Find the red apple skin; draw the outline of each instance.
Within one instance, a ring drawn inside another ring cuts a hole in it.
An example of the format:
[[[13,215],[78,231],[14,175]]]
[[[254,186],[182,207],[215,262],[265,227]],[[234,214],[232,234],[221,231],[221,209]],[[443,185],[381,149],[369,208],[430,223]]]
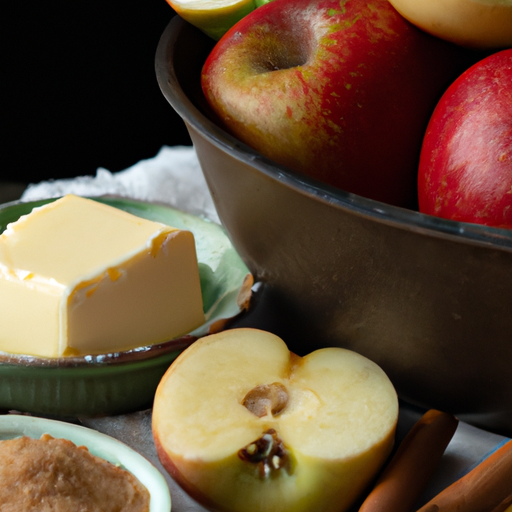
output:
[[[483,59],[464,72],[445,92],[434,111],[426,132],[421,153],[418,177],[418,192],[420,212],[448,219],[496,227],[512,229],[512,49],[507,49],[493,54]]]
[[[232,28],[217,44],[204,64],[202,75],[203,91],[220,124],[236,137],[276,162],[333,186],[368,198],[403,207],[417,207],[417,171],[422,138],[432,111],[447,86],[475,60],[469,51],[426,34],[407,21],[385,0],[275,0],[249,14]]]
[[[217,507],[216,503],[209,499],[199,490],[194,486],[185,478],[183,476],[166,452],[161,443],[158,434],[154,428],[152,432],[157,455],[163,467],[171,476],[176,483],[196,501],[202,505],[210,511],[217,512],[223,512]]]

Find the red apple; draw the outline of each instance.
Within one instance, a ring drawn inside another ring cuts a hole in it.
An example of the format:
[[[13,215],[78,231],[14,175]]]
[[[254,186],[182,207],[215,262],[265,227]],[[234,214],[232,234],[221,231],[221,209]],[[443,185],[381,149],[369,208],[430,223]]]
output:
[[[395,205],[410,207],[417,203],[416,173],[423,134],[433,109],[442,93],[462,70],[461,57],[467,57],[468,51],[429,35],[409,23],[385,0],[293,0],[276,0],[255,10],[239,22],[218,42],[205,63],[202,74],[202,85],[206,98],[224,127],[235,136],[274,161],[347,191]]]
[[[463,73],[446,91],[434,111],[426,132],[421,153],[418,178],[418,193],[421,212],[449,219],[512,229],[512,48],[492,54],[480,61]]]

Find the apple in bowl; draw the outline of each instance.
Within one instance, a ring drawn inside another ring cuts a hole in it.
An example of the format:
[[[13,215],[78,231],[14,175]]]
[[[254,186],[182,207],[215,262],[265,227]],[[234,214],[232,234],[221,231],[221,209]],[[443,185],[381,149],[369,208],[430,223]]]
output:
[[[420,28],[436,36],[458,44],[481,49],[490,48],[503,48],[512,46],[512,0],[390,0],[391,4],[407,19]]]
[[[391,382],[379,366],[355,352],[340,348],[319,349],[303,357],[291,353],[283,340],[270,332],[249,328],[237,328],[202,338],[186,349],[170,367],[160,382],[155,396],[152,421],[155,444],[162,464],[189,494],[211,509],[235,512],[304,512],[314,510],[340,512],[347,509],[363,492],[387,459],[393,444],[398,412],[397,396]]]
[[[419,208],[421,212],[447,219],[480,224],[495,227],[512,229],[512,48],[491,54],[467,70],[446,90],[433,113],[426,132],[421,153],[418,177]]]
[[[220,125],[233,135],[275,162],[348,192],[397,206],[416,207],[416,171],[423,134],[432,110],[443,91],[468,64],[473,55],[469,51],[426,34],[403,18],[387,0],[377,0],[369,4],[362,0],[278,0],[257,8],[235,25],[217,44],[207,58],[202,71],[202,90]]]

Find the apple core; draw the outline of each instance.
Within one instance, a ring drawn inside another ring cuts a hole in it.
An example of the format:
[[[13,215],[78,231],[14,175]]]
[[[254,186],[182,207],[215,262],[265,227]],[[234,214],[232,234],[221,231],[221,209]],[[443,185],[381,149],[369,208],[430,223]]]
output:
[[[242,403],[247,409],[258,417],[262,417],[268,415],[276,416],[284,410],[288,402],[288,393],[285,386],[277,381],[269,385],[266,384],[257,386],[247,393]]]
[[[275,471],[283,469],[289,473],[291,465],[291,458],[289,453],[286,449],[281,438],[278,435],[275,429],[268,429],[262,436],[239,451],[238,455],[240,459],[256,466],[258,473],[261,478],[268,478]]]

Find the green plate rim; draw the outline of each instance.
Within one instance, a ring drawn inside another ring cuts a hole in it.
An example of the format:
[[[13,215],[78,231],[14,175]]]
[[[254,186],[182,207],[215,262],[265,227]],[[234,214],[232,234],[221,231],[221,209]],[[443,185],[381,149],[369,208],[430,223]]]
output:
[[[188,334],[163,343],[139,347],[135,349],[119,353],[95,355],[81,357],[47,358],[13,355],[0,351],[0,366],[8,364],[18,365],[21,360],[24,365],[46,367],[76,367],[82,365],[124,364],[156,357],[177,351],[181,351],[198,338],[209,334],[214,324],[227,322],[245,310],[237,302],[238,295],[247,282],[252,283],[250,272],[232,245],[223,227],[207,219],[178,210],[168,205],[116,196],[107,196],[86,197],[123,210],[150,220],[161,222],[170,218],[174,221],[172,225],[181,229],[189,229],[197,236],[196,226],[201,226],[204,232],[221,240],[224,245],[223,257],[227,257],[228,263],[216,270],[222,279],[227,270],[235,269],[238,275],[230,278],[228,285],[219,293],[219,279],[215,280],[215,273],[209,273],[208,260],[204,258],[205,250],[197,246],[201,278],[201,286],[205,300],[205,291],[210,292],[205,301],[205,315],[207,320],[204,324]],[[0,205],[0,235],[8,225],[33,209],[57,200],[61,196],[33,201],[16,201]],[[209,289],[214,281],[213,291]],[[4,220],[6,213],[8,218]]]
[[[0,441],[14,438],[26,435],[33,438],[38,438],[44,434],[48,434],[55,438],[61,438],[69,440],[79,446],[86,446],[92,454],[130,471],[148,490],[150,494],[150,512],[171,512],[171,494],[164,476],[149,460],[124,443],[114,438],[84,426],[50,419],[12,414],[0,416]]]

